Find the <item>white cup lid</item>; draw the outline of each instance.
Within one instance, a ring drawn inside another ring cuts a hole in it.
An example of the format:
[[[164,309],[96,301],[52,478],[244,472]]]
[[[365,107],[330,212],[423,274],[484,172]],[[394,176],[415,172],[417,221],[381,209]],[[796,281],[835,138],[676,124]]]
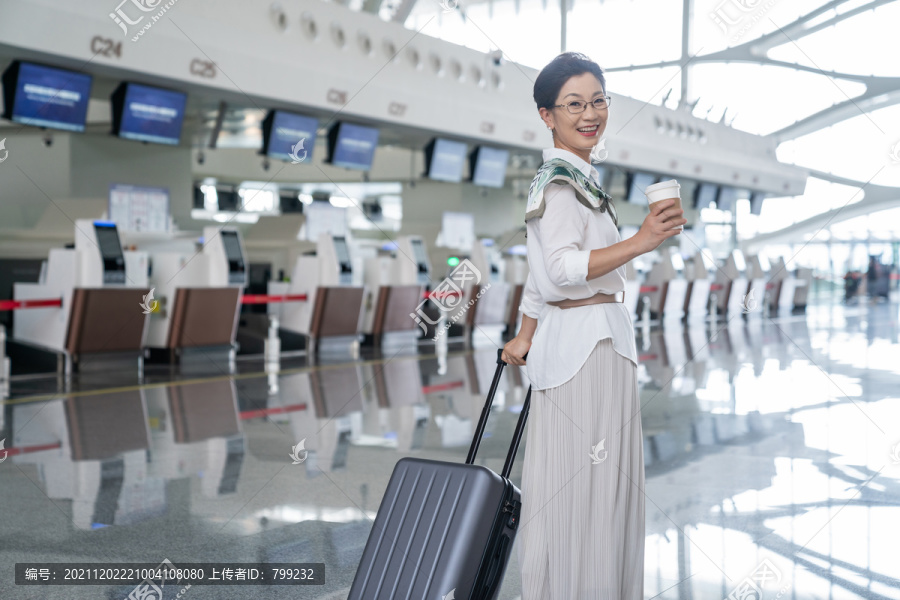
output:
[[[645,190],[645,194],[648,194],[652,192],[657,190],[664,189],[672,187],[676,187],[680,188],[680,184],[675,179],[672,179],[664,181],[648,186]]]

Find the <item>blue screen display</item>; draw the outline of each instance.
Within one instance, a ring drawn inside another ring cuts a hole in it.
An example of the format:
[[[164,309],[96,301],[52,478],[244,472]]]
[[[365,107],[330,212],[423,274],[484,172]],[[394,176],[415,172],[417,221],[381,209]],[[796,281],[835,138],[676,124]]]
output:
[[[764,192],[754,192],[751,196],[750,202],[751,204],[751,214],[756,215],[760,215],[763,203],[765,199],[766,195]]]
[[[10,112],[13,121],[28,125],[74,131],[84,131],[86,115],[92,82],[90,75],[23,62],[21,62],[15,86],[13,106]]]
[[[340,123],[331,161],[334,165],[352,169],[369,170],[371,167],[379,135],[378,129],[345,123]]]
[[[179,143],[187,98],[185,93],[129,83],[126,89],[118,133],[119,137],[140,141],[174,145]]]
[[[294,162],[311,163],[318,124],[318,119],[284,111],[277,110],[272,113],[271,129],[268,135],[268,142],[263,152],[273,158]]]
[[[738,190],[731,187],[722,187],[716,199],[717,209],[725,211],[730,211],[734,212],[737,199],[738,199]]]
[[[466,143],[437,138],[434,143],[428,175],[430,179],[452,182],[461,182],[467,149]]]
[[[656,182],[656,176],[642,173],[635,173],[632,178],[627,201],[636,204],[646,204],[648,201],[645,195],[644,190],[649,186]]]
[[[708,208],[713,201],[715,201],[718,193],[718,187],[712,184],[703,183],[699,187],[696,193],[695,208],[699,210],[701,209]]]
[[[482,146],[478,150],[477,158],[472,178],[475,185],[490,187],[502,187],[504,183],[506,170],[509,156],[509,151]]]

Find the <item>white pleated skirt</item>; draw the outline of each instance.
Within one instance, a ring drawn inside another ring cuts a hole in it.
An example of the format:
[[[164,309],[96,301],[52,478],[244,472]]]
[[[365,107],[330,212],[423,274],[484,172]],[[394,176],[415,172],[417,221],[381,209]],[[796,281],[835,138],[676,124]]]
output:
[[[516,544],[522,575],[522,600],[643,600],[645,515],[643,445],[635,363],[615,352],[610,338],[599,341],[584,365],[572,379],[557,387],[532,392],[526,436],[522,483],[522,514]]]

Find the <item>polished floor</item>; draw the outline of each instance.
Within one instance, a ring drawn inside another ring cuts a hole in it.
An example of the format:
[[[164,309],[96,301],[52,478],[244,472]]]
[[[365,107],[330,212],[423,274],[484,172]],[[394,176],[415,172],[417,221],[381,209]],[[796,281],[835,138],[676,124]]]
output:
[[[0,411],[0,438],[6,441],[0,464],[0,598],[126,598],[133,588],[118,586],[15,586],[14,563],[63,562],[318,562],[326,565],[326,585],[282,587],[196,586],[181,593],[182,598],[345,598],[394,463],[404,455],[463,462],[495,367],[496,348],[470,349],[452,343],[446,348],[426,345],[363,353],[359,360],[334,357],[309,366],[301,358],[282,362],[277,373],[266,373],[261,362],[199,356],[174,369],[166,367],[85,369],[69,382],[53,377],[14,379]],[[900,308],[890,304],[810,306],[806,314],[772,319],[755,314],[722,323],[637,330],[646,471],[645,597],[665,599],[900,599]],[[512,368],[505,371],[477,461],[499,472],[528,384],[524,373]],[[520,597],[520,572],[513,553],[500,596],[504,600]],[[519,484],[524,444],[512,474]]]

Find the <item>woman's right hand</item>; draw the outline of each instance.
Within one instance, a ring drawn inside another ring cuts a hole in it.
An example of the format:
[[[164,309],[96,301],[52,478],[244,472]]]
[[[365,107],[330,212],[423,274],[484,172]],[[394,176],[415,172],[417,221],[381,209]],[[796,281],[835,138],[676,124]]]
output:
[[[641,254],[652,251],[661,245],[663,241],[683,232],[679,227],[687,223],[687,220],[683,218],[684,210],[675,208],[675,198],[656,202],[651,205],[650,213],[644,220],[639,232],[634,236],[639,245]]]
[[[510,365],[517,365],[521,366],[527,364],[523,358],[528,352],[531,346],[532,342],[528,340],[516,336],[505,345],[500,359]]]

